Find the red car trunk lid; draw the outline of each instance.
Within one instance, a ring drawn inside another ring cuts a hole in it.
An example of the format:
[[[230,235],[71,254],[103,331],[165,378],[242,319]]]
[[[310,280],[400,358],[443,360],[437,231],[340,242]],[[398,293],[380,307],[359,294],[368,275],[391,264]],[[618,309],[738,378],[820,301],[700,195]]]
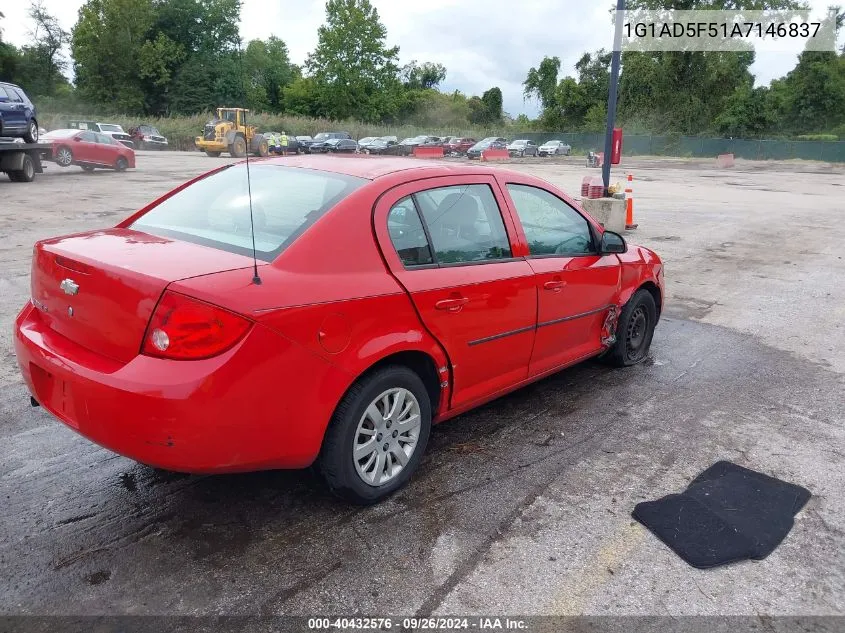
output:
[[[53,330],[90,350],[121,362],[127,362],[139,354],[146,327],[157,302],[166,286],[173,281],[229,270],[253,266],[251,258],[194,244],[167,239],[127,229],[110,229],[43,241],[36,244],[33,258],[31,279],[33,304],[40,310],[44,322]]]

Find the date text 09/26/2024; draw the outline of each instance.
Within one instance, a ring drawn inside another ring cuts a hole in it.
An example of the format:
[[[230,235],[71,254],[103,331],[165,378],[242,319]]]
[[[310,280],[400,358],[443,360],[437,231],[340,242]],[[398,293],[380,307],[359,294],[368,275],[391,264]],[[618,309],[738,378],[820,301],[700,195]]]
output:
[[[409,631],[487,630],[525,630],[527,626],[526,620],[503,617],[406,617],[401,619],[368,617],[340,617],[336,618],[308,618],[308,630],[377,630],[384,631],[394,629]]]

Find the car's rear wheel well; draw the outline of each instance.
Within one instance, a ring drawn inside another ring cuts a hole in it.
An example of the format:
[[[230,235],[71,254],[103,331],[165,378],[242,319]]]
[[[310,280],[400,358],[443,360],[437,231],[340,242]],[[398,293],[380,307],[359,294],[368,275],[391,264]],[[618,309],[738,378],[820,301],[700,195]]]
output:
[[[369,368],[362,376],[370,373],[388,365],[403,365],[415,372],[423,382],[430,399],[432,412],[438,411],[440,392],[440,379],[434,359],[426,353],[418,351],[406,351],[393,354],[382,359]]]
[[[657,311],[657,318],[659,319],[662,309],[662,298],[660,290],[656,284],[650,281],[642,284],[638,289],[643,289],[648,291],[652,296],[654,300]]]

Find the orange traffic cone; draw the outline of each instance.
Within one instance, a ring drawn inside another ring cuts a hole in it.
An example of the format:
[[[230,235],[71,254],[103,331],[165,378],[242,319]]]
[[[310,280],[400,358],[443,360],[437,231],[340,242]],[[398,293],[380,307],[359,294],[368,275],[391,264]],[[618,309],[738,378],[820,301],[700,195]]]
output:
[[[633,203],[632,186],[633,176],[629,173],[627,177],[628,184],[625,190],[626,198],[626,230],[636,229],[638,225],[634,223],[633,214]]]

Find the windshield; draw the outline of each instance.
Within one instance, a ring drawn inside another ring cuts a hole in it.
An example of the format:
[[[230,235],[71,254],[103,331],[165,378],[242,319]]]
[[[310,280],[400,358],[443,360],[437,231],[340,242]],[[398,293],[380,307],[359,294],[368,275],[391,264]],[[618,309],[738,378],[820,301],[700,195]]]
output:
[[[515,140],[510,144],[516,146],[520,146],[527,145],[527,140]]]
[[[373,141],[377,139],[374,137],[365,137],[357,141],[360,143],[359,144],[372,142]]]
[[[61,130],[57,130],[51,131],[41,136],[43,139],[68,138],[81,132],[77,129],[63,129]]]
[[[326,140],[330,137],[328,133],[319,133],[312,139],[316,142],[321,142]]]
[[[111,124],[99,124],[100,130],[104,132],[123,132],[123,128],[119,125]]]
[[[561,144],[561,141],[557,140],[546,141],[545,145],[550,146],[556,146]]]
[[[165,200],[135,221],[129,228],[159,236],[177,239],[250,256],[252,252],[249,199],[245,166],[235,165],[205,177]],[[252,165],[250,171],[256,256],[263,261],[271,261],[326,212],[367,181],[360,178],[323,171],[274,165]]]

